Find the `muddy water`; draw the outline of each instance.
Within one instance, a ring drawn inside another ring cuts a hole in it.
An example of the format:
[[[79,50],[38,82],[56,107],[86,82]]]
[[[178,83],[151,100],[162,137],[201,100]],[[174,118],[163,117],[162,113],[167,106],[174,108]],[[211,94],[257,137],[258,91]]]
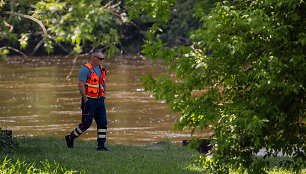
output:
[[[33,57],[29,58],[13,57],[6,63],[0,63],[0,127],[13,130],[14,136],[28,136],[53,137],[62,138],[73,130],[81,120],[80,97],[77,86],[77,78],[80,67],[89,60],[87,57],[78,58],[70,77],[66,78],[72,68],[73,58],[57,57]],[[144,75],[150,73],[156,76],[160,73],[166,71],[166,67],[162,66],[161,63],[154,63],[135,56],[118,56],[104,62],[104,66],[107,70],[107,85],[106,104],[108,120],[108,136],[107,143],[116,144],[133,144],[138,145],[149,144],[163,140],[169,139],[176,144],[180,144],[183,139],[190,138],[189,131],[174,131],[174,124],[180,117],[176,114],[171,114],[166,104],[162,101],[156,101],[151,92],[145,92],[140,79]],[[80,139],[96,141],[96,125],[94,121],[92,125],[84,134],[80,135]],[[208,137],[208,133],[203,132],[201,133],[197,132],[194,136],[201,137]]]

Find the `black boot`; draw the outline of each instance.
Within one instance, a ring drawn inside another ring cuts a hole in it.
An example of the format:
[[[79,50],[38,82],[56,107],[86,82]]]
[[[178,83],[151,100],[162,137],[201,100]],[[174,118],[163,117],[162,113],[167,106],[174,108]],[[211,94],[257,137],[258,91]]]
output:
[[[110,150],[103,146],[98,146],[97,149],[99,151],[110,151]]]
[[[74,139],[72,139],[71,140],[70,135],[66,135],[65,137],[68,149],[69,148],[73,148],[73,143]]]

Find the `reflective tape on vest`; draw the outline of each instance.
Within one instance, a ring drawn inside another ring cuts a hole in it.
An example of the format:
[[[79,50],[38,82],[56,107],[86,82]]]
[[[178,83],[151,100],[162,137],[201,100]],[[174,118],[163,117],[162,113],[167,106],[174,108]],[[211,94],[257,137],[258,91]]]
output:
[[[98,135],[98,138],[106,138],[106,135]]]
[[[92,87],[98,88],[100,86],[98,85],[92,85],[89,83],[85,83],[85,85]]]
[[[106,132],[108,130],[106,129],[98,129],[98,132]]]
[[[99,97],[92,97],[87,95],[88,98],[92,98],[97,99]]]

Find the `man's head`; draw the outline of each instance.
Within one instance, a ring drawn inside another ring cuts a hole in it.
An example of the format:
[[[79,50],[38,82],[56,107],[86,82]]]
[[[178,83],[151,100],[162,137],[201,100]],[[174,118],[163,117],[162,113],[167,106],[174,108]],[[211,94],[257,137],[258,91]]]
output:
[[[103,53],[100,49],[98,49],[94,50],[91,54],[91,60],[94,65],[94,66],[101,65],[103,60],[105,59],[105,55]]]

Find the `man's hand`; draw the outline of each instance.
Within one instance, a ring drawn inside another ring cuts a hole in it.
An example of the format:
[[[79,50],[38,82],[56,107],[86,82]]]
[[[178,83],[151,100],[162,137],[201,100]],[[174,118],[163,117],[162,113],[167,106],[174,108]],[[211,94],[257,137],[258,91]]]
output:
[[[78,85],[79,90],[81,95],[84,100],[85,104],[88,100],[88,99],[85,92],[85,86],[84,88],[85,81],[79,80]]]

